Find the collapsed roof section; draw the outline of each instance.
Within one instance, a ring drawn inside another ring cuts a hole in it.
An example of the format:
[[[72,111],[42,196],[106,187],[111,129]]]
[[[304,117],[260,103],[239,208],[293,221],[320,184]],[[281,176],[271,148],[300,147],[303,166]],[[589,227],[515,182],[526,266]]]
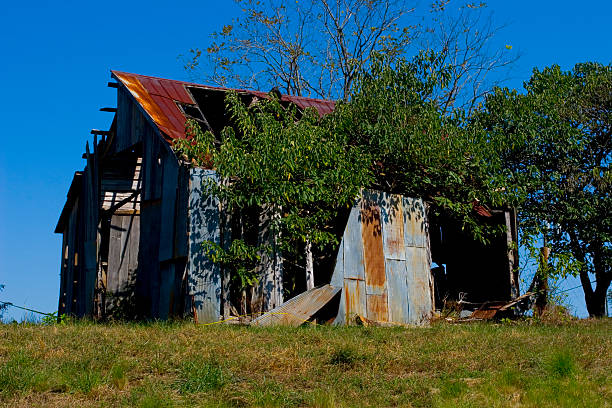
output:
[[[219,108],[219,100],[223,108],[225,94],[229,91],[234,91],[244,95],[261,98],[268,98],[268,93],[259,91],[215,87],[181,81],[160,78],[117,71],[111,71],[112,77],[118,80],[141,106],[150,119],[163,134],[169,143],[175,138],[185,138],[185,123],[188,116],[201,120],[210,125],[211,129],[216,130],[222,125],[218,123],[219,114],[209,110]],[[301,109],[314,108],[321,116],[331,113],[336,105],[333,101],[288,95],[281,95],[281,102],[294,104]],[[210,99],[216,103],[207,103]]]

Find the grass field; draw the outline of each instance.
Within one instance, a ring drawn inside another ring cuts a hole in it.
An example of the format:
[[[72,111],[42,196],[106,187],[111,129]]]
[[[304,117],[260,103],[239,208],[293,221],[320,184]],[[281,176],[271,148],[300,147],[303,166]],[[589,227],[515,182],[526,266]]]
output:
[[[432,327],[411,329],[360,327],[338,328],[322,326],[294,328],[256,328],[222,325],[198,326],[188,323],[160,324],[119,324],[101,325],[82,323],[49,326],[9,324],[0,326],[0,404],[7,406],[138,406],[145,407],[206,406],[351,407],[355,406],[472,407],[609,407],[612,400],[612,320],[570,322],[557,325],[520,323],[455,325],[435,323]]]

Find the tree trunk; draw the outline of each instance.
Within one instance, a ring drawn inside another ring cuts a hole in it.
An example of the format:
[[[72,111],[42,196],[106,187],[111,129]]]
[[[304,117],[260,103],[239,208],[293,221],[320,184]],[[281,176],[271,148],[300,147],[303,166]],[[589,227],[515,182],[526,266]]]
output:
[[[541,316],[545,310],[547,306],[548,294],[548,274],[547,270],[548,264],[548,260],[550,251],[550,247],[543,246],[540,253],[540,263],[539,268],[537,272],[535,289],[536,291],[535,310],[538,316]]]
[[[283,270],[282,259],[278,242],[280,238],[280,232],[276,228],[280,215],[280,210],[270,205],[262,207],[259,220],[258,246],[268,246],[270,250],[263,250],[259,253],[260,259],[256,269],[259,282],[254,292],[251,302],[254,313],[261,313],[269,311],[279,306],[283,303]]]
[[[312,244],[309,238],[308,240],[307,238],[305,246],[306,268],[306,289],[309,290],[314,288],[314,278],[313,261]]]
[[[609,282],[604,289],[604,285],[597,284],[596,289],[588,295],[585,291],[585,300],[588,312],[590,317],[605,317],[606,313],[607,287],[609,287]]]
[[[580,276],[585,294],[585,301],[590,317],[606,317],[606,310],[607,292],[612,280],[612,275],[609,270],[607,272],[605,264],[602,258],[602,249],[603,245],[599,244],[600,245],[595,244],[596,248],[593,252],[593,263],[596,281],[596,286],[593,291],[587,272],[584,272],[584,279],[582,270]],[[585,288],[585,280],[588,284],[588,288]]]

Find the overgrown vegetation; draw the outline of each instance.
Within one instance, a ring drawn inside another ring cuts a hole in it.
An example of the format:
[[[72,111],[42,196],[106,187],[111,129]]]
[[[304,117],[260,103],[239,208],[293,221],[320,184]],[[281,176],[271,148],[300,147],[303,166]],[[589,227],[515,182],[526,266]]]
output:
[[[547,273],[563,277],[569,274],[579,275],[584,292],[587,308],[591,316],[604,316],[607,291],[612,281],[612,198],[610,194],[612,183],[610,167],[612,163],[612,65],[584,62],[565,72],[558,65],[535,71],[530,80],[525,83],[525,93],[521,94],[515,90],[498,89],[487,98],[484,109],[475,114],[475,126],[485,129],[498,150],[509,178],[509,184],[516,187],[521,228],[525,243],[545,242],[551,251],[546,267]]]
[[[497,324],[451,325],[435,324],[428,328],[396,328],[307,326],[299,328],[259,328],[223,325],[199,326],[187,323],[98,325],[82,322],[51,326],[41,326],[12,324],[0,326],[0,406],[133,406],[137,407],[208,406],[348,407],[359,406],[392,406],[437,407],[454,406],[597,407],[606,406],[612,398],[612,342],[610,321],[572,321],[535,324],[531,321]]]

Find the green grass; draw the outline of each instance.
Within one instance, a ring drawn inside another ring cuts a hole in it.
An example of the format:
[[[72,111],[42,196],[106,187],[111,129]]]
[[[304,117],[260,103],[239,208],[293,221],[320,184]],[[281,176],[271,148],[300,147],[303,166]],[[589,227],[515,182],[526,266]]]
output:
[[[299,328],[255,328],[223,325],[197,326],[189,323],[121,324],[97,325],[85,322],[53,326],[27,325],[0,325],[0,406],[96,406],[174,407],[189,406],[220,407],[335,407],[374,406],[447,407],[606,407],[612,399],[612,321],[602,320],[544,324],[523,323],[458,325],[435,324],[427,328],[396,328],[307,326]]]

